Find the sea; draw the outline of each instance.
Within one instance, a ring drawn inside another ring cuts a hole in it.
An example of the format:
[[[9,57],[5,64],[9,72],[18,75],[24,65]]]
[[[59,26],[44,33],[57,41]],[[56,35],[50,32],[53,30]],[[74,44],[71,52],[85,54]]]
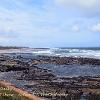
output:
[[[67,57],[78,57],[93,58],[100,59],[100,47],[95,47],[87,48],[89,47],[85,48],[26,48],[16,49],[0,50],[0,53],[31,53],[33,55],[39,55],[48,56],[52,56]]]
[[[91,58],[95,58],[100,59],[100,48],[98,47],[96,48],[54,48],[40,49],[34,49],[32,52],[33,54],[38,55],[55,56],[66,57],[82,57]]]

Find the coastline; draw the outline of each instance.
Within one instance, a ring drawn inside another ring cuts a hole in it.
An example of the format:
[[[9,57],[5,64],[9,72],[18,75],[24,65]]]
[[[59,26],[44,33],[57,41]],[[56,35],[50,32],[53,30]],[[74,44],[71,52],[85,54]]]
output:
[[[89,58],[82,58],[66,57],[62,57],[44,56],[30,56],[30,54],[20,53],[20,55],[16,53],[12,54],[7,53],[5,54],[1,54],[0,57],[0,72],[1,70],[0,76],[0,80],[4,80],[8,82],[9,83],[13,84],[18,88],[23,89],[29,93],[33,94],[33,92],[35,96],[37,96],[49,99],[52,100],[50,99],[57,98],[54,100],[61,98],[64,100],[70,100],[71,98],[75,98],[78,100],[83,97],[85,98],[89,98],[93,97],[100,98],[100,89],[99,91],[100,83],[100,76],[97,72],[97,75],[93,76],[87,76],[89,75],[83,76],[80,72],[80,76],[75,76],[75,75],[72,77],[68,76],[68,77],[65,76],[69,74],[70,71],[70,74],[75,73],[77,69],[75,68],[78,68],[78,73],[81,68],[82,68],[83,71],[81,72],[85,71],[83,69],[88,67],[93,70],[100,68],[100,61],[99,59]],[[69,68],[69,73],[64,76],[60,76],[58,77],[54,72],[55,69],[54,68],[60,69],[61,73],[64,74],[62,72],[65,67],[67,72]],[[70,69],[74,70],[73,71],[72,73],[71,73]],[[50,69],[51,67],[53,68],[52,70]],[[97,92],[92,92],[95,90]],[[50,65],[51,63],[53,65],[51,66]],[[42,65],[42,67],[39,66]],[[46,67],[43,66],[47,65],[46,66]],[[87,70],[86,68],[85,72]],[[86,94],[85,95],[85,96],[82,95]],[[87,73],[89,72],[88,70]],[[90,100],[92,99],[87,99]]]

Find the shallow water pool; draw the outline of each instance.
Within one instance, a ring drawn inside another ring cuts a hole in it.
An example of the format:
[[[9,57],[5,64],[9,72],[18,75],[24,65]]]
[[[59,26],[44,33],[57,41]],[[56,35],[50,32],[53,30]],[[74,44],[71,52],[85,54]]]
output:
[[[36,66],[40,67],[38,68],[42,68],[51,70],[55,75],[60,76],[64,76],[68,77],[66,76],[70,77],[85,76],[96,76],[100,75],[100,66],[98,65],[99,66],[95,65],[97,66],[89,65],[81,65],[83,66],[79,65],[62,65],[48,64],[40,64]]]

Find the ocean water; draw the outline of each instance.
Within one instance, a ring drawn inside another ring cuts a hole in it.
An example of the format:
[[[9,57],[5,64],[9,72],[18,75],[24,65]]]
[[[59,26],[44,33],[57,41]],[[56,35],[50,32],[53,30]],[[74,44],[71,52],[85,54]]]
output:
[[[42,55],[53,56],[68,57],[80,57],[95,58],[100,59],[100,48],[52,48],[48,49],[34,49],[32,52],[33,54],[38,55]]]
[[[37,67],[51,70],[51,73],[52,71],[55,75],[63,77],[63,76],[70,77],[87,76],[99,76],[100,74],[100,66],[98,65],[92,66],[94,65],[62,65],[48,64],[38,64]]]
[[[30,53],[34,56],[35,55],[40,55],[49,56],[53,56],[68,57],[80,57],[95,58],[100,59],[100,48],[23,48],[19,49],[14,49],[4,50],[0,50],[0,53]]]

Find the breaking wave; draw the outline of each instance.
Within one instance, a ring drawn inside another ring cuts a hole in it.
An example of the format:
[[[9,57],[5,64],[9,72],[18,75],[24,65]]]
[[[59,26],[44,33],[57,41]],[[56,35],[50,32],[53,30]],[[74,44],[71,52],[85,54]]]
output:
[[[84,49],[67,49],[55,48],[51,48],[53,49],[48,49],[44,50],[46,49],[42,49],[35,51],[37,50],[34,51],[33,49],[33,54],[39,55],[43,55],[54,56],[69,57],[71,56],[72,57],[83,57],[96,58],[100,58],[100,50],[94,50],[90,49],[92,50],[88,49],[90,50]]]

